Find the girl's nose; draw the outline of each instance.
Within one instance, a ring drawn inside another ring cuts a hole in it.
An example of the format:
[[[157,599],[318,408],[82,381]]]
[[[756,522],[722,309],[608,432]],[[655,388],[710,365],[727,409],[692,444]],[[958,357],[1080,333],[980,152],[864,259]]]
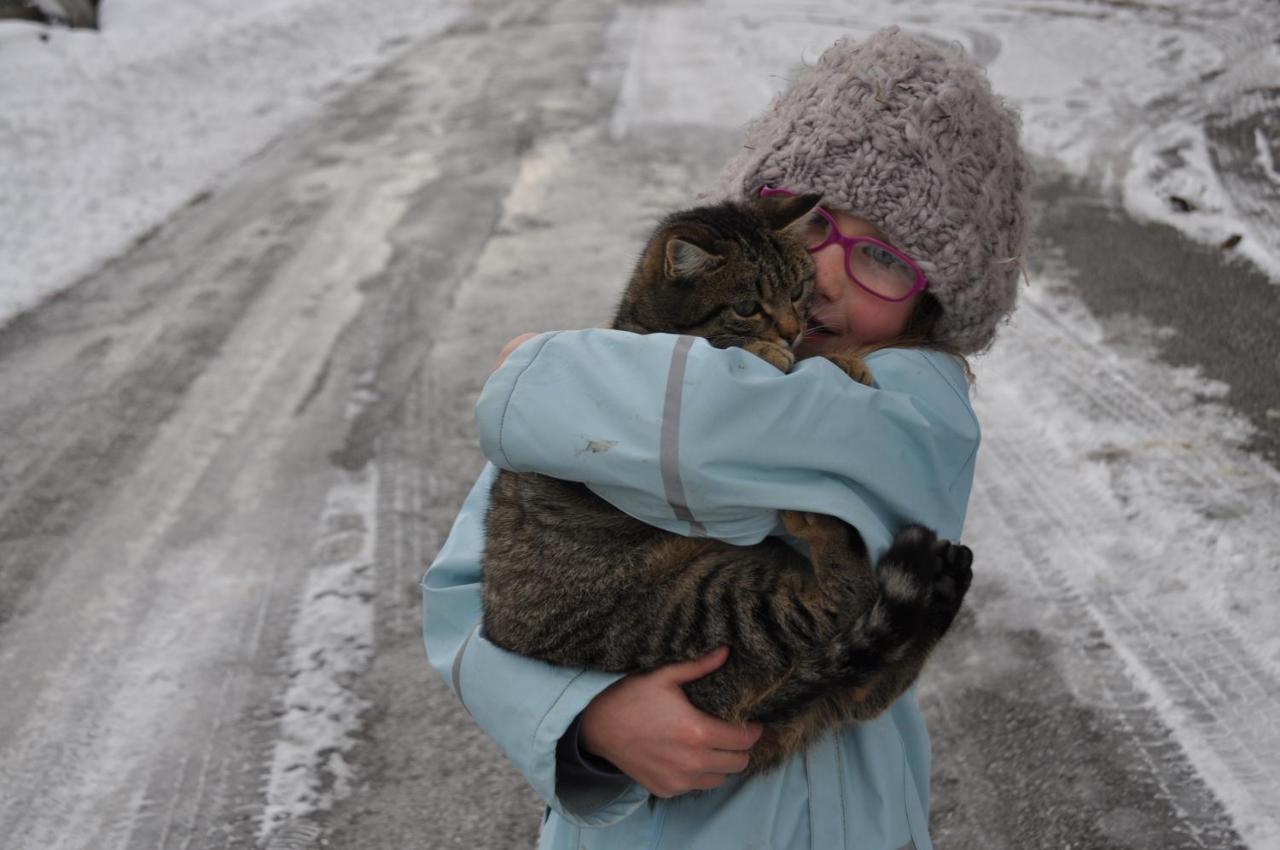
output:
[[[843,287],[839,266],[823,255],[834,249],[838,251],[838,246],[829,246],[815,256],[816,268],[813,301],[817,303],[837,301]]]

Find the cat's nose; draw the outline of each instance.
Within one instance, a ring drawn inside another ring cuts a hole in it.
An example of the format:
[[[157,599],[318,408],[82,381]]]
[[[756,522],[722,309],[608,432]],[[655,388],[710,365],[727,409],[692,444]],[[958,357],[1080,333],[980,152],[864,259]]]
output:
[[[804,333],[804,323],[798,315],[792,315],[779,318],[777,321],[777,325],[779,337],[784,340],[791,340]]]

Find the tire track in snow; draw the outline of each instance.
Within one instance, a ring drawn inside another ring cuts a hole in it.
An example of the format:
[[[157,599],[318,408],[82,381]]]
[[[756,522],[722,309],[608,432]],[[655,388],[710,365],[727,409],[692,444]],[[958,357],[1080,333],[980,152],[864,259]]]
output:
[[[289,639],[291,650],[286,671],[290,684],[282,700],[282,714],[271,761],[259,838],[271,850],[287,850],[301,840],[320,834],[308,819],[313,813],[330,809],[335,801],[351,794],[354,774],[345,754],[357,743],[361,715],[371,704],[356,692],[356,685],[371,661],[374,641],[375,553],[378,473],[373,463],[356,472],[338,471],[319,522],[321,532],[312,553],[312,567]]]
[[[1274,601],[1247,599],[1275,570],[1276,535],[1272,520],[1280,504],[1280,474],[1230,444],[1249,432],[1209,400],[1222,392],[1187,370],[1152,364],[1115,351],[1072,297],[1049,291],[1044,279],[1069,274],[1050,263],[984,366],[975,401],[986,427],[974,502],[1001,505],[996,522],[1008,525],[1029,575],[1073,618],[1106,635],[1201,774],[1254,846],[1270,846],[1280,835],[1274,801],[1280,793],[1280,733],[1272,719],[1280,700],[1277,640],[1265,630],[1275,621]],[[1179,754],[1136,735],[1163,790],[1186,813],[1213,811],[1190,784],[1163,779],[1180,776]],[[1126,687],[1114,669],[1099,661],[1090,678],[1122,719],[1133,708],[1117,697]],[[1252,611],[1232,612],[1250,601],[1258,605]]]

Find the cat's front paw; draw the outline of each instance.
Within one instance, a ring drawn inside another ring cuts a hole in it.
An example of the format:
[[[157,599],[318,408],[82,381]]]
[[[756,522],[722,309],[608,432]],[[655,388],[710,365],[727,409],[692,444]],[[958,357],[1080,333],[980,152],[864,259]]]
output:
[[[838,367],[854,380],[864,385],[871,386],[874,380],[871,372],[862,357],[851,353],[830,353],[823,356]]]
[[[745,350],[763,359],[784,373],[789,372],[795,362],[795,355],[786,347],[778,343],[765,340],[753,340],[744,345]]]

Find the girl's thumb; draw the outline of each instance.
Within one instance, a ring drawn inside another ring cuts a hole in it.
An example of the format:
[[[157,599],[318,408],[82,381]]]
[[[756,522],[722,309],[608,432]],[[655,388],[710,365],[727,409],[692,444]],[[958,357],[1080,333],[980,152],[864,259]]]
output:
[[[729,654],[729,647],[721,646],[706,655],[689,661],[670,664],[665,669],[668,679],[677,684],[693,681],[702,677],[712,672],[724,664]]]

